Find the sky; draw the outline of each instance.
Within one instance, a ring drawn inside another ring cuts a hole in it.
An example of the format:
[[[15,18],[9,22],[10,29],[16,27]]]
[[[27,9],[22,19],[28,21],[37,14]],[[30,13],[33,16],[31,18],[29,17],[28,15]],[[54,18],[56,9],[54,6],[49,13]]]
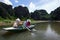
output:
[[[13,7],[13,8],[20,5],[24,7],[26,6],[27,8],[28,6],[29,12],[34,12],[35,10],[39,10],[43,9],[47,11],[49,13],[54,10],[58,7],[60,6],[60,0],[0,0],[0,2],[6,3],[8,5],[12,5]]]

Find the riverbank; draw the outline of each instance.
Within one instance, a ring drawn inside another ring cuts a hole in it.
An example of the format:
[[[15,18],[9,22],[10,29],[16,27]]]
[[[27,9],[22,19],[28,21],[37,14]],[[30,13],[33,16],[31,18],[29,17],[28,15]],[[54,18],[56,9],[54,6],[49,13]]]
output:
[[[11,25],[12,26],[14,22],[15,21],[0,21],[0,26],[5,26],[8,25],[6,26]],[[47,21],[31,21],[31,25],[32,24],[43,22],[49,22]],[[21,21],[20,25],[21,23],[21,26],[24,21]]]
[[[0,21],[0,26],[6,26],[11,25],[12,26],[14,22],[15,21]],[[34,24],[44,22],[60,22],[60,21],[44,21],[38,20],[40,21],[31,21],[31,24]],[[21,23],[21,26],[24,21],[21,21],[20,25]]]
[[[44,20],[46,21],[42,20],[44,21],[40,20],[38,21],[32,21],[32,23],[36,23],[47,22],[60,22],[60,21],[56,21]]]
[[[43,21],[39,20],[41,21],[33,21],[30,23],[35,23],[46,22],[50,22],[48,21]]]

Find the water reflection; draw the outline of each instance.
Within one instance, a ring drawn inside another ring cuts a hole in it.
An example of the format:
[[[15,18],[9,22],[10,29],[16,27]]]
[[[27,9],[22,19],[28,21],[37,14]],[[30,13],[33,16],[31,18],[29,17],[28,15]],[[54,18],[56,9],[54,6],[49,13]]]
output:
[[[2,31],[0,30],[0,38],[1,40],[60,40],[60,33],[59,33],[60,32],[60,28],[59,27],[60,26],[60,23],[39,23],[39,24],[36,24],[35,29],[32,30],[32,32],[29,32],[29,31],[20,32],[20,33],[7,33],[5,34],[5,31]],[[59,34],[58,33],[59,33]],[[3,35],[4,34],[4,35]]]
[[[36,29],[32,29],[32,31],[38,31]]]
[[[37,30],[36,29],[32,29],[31,34],[32,37],[36,37],[35,31],[36,33]]]
[[[52,30],[53,28],[56,32],[57,33],[60,35],[60,23],[58,22],[54,23],[51,23]]]
[[[47,30],[46,30],[45,34],[45,38],[51,40],[58,40],[59,39],[59,35],[53,30],[52,31],[51,24],[48,24]]]

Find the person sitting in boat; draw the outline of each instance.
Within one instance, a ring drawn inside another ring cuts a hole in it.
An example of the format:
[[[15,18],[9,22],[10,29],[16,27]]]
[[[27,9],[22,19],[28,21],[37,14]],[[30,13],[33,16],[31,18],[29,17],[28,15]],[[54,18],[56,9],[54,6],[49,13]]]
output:
[[[24,22],[22,26],[23,28],[28,27],[29,29],[29,27],[31,23],[30,24],[31,20],[29,19],[28,19],[25,21]]]
[[[30,19],[26,19],[28,20],[24,21],[23,26],[22,24],[23,29],[26,28],[30,31],[32,31],[28,28],[30,28],[30,24],[31,20]]]
[[[27,19],[26,23],[26,27],[30,28],[29,27],[31,23],[31,20],[29,19]]]
[[[17,26],[18,28],[21,21],[19,18],[17,18],[13,25],[13,27],[17,28]]]

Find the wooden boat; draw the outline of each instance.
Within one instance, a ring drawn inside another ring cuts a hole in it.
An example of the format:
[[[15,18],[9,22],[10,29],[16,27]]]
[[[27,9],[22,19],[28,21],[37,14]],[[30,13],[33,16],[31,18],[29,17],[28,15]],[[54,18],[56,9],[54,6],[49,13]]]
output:
[[[2,29],[6,31],[17,32],[27,30],[27,28],[19,27],[17,28],[13,27],[7,27],[9,28],[4,28]],[[29,28],[30,29],[34,28],[35,25],[30,25]]]

